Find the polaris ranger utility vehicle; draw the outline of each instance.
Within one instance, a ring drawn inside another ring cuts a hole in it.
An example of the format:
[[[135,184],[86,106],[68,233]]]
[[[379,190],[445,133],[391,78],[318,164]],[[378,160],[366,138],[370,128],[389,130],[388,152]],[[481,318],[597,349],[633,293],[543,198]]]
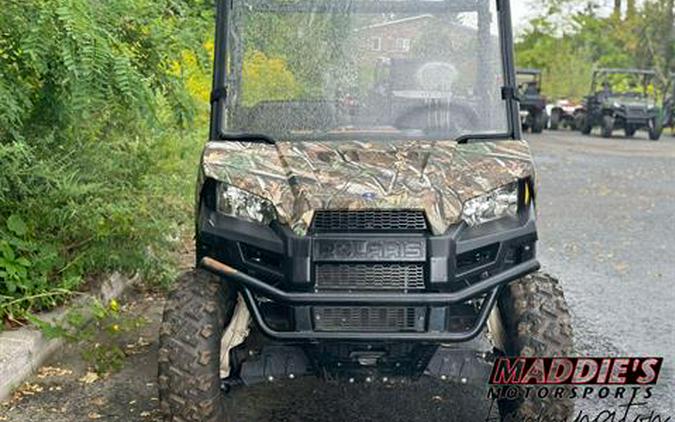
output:
[[[508,0],[218,0],[210,137],[199,168],[196,204],[196,269],[181,275],[167,302],[160,335],[159,380],[161,408],[167,421],[230,421],[225,394],[243,386],[310,375],[344,381],[389,383],[429,376],[450,382],[487,384],[494,356],[559,356],[572,352],[570,316],[558,281],[538,271],[534,166],[528,145],[521,137]],[[378,62],[384,57],[410,61],[422,92],[436,92],[427,102],[415,97],[414,107],[388,108],[392,105],[373,100]],[[561,398],[550,401],[522,398],[498,403],[500,410],[521,417],[545,414],[569,417],[572,402]],[[405,25],[408,41],[397,41],[400,25]],[[438,90],[438,71],[449,82]]]
[[[652,70],[630,69],[599,69],[593,72],[591,94],[584,100],[584,108],[580,122],[580,129],[582,133],[587,135],[591,133],[593,127],[600,126],[602,137],[609,138],[615,129],[623,129],[626,137],[632,137],[637,130],[647,130],[650,140],[659,140],[662,130],[662,121],[659,108],[654,99],[648,94],[648,88],[656,73]]]
[[[519,69],[516,70],[518,86],[518,94],[520,106],[520,112],[523,130],[527,131],[529,128],[534,133],[541,133],[545,127],[548,121],[548,116],[546,112],[546,98],[541,95],[542,77],[540,69]]]

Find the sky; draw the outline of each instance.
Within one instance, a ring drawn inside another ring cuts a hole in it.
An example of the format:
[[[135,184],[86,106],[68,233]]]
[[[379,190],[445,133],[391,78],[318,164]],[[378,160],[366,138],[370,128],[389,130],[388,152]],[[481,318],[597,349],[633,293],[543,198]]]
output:
[[[536,3],[529,0],[512,0],[511,4],[513,25],[517,30],[522,27],[522,23],[527,21],[541,11],[541,8],[536,8]]]
[[[511,5],[513,25],[516,35],[522,32],[526,28],[528,20],[542,13],[543,8],[540,0],[511,0]],[[602,4],[601,12],[610,13],[613,5],[613,0],[599,0],[598,3]],[[636,3],[641,4],[640,0]]]

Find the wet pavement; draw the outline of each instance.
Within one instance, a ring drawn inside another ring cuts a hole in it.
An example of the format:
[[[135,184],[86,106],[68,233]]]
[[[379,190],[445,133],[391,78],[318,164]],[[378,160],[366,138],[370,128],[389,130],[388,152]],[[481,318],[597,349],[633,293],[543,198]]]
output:
[[[675,137],[664,134],[659,142],[648,141],[645,133],[638,133],[634,139],[620,137],[605,139],[596,136],[586,137],[566,132],[549,132],[543,135],[529,137],[539,172],[538,227],[540,233],[539,256],[545,270],[557,276],[561,281],[572,312],[576,351],[581,356],[664,356],[664,367],[648,407],[675,419],[675,321],[673,317],[675,305]],[[612,401],[595,402],[581,401],[576,407],[607,408]]]
[[[675,137],[664,135],[660,142],[649,141],[642,133],[636,139],[585,137],[575,133],[561,131],[529,136],[539,171],[539,256],[545,270],[561,279],[573,316],[576,350],[578,356],[661,356],[665,358],[660,380],[647,404],[641,407],[639,413],[675,418],[675,378],[674,374],[675,338],[672,314],[675,308]],[[115,340],[127,354],[122,370],[101,378],[95,377],[82,357],[83,344],[71,344],[55,357],[16,394],[11,402],[0,407],[0,421],[158,421],[156,383],[156,335],[163,302],[160,294],[133,291],[123,312],[144,318],[145,324]],[[331,384],[309,379],[299,379],[236,391],[227,401],[237,409],[232,419],[237,422],[262,421],[346,421],[485,421],[489,402],[485,399],[485,385],[455,385],[430,380],[396,386]],[[592,420],[620,420],[624,410],[618,411],[615,419],[592,419],[602,410],[616,408],[626,400],[578,400],[577,409],[590,413]]]

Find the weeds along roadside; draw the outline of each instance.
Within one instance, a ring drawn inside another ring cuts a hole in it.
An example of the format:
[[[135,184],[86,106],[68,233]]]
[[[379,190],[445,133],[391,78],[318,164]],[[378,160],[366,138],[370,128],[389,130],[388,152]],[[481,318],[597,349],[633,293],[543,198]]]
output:
[[[207,115],[202,92],[209,82],[209,50],[205,47],[194,51],[194,46],[205,46],[210,34],[202,23],[210,22],[210,4],[176,1],[165,4],[138,0],[122,0],[99,5],[83,0],[9,2],[0,12],[0,179],[0,327],[23,323],[30,314],[58,306],[99,274],[114,271],[142,274],[149,283],[166,283],[174,277],[176,254],[186,233],[192,229],[192,199],[199,151],[206,136],[205,122],[194,117]]]
[[[7,173],[21,177],[16,183],[32,178],[26,187],[30,190],[18,201],[10,201],[9,212],[0,231],[0,276],[3,280],[0,292],[0,316],[18,321],[24,320],[25,313],[48,309],[60,303],[83,286],[87,278],[104,272],[118,271],[129,273],[140,272],[145,280],[152,283],[165,283],[172,279],[176,253],[180,250],[182,237],[191,230],[192,197],[194,181],[192,176],[199,151],[193,151],[176,132],[163,135],[149,146],[149,137],[142,148],[156,148],[151,155],[161,154],[162,160],[147,163],[135,175],[117,175],[114,167],[132,166],[137,157],[119,157],[117,152],[103,151],[91,154],[100,155],[101,166],[86,177],[79,175],[81,162],[55,168],[53,158],[37,158],[18,143],[21,160],[12,159],[13,168]],[[198,139],[188,140],[198,146]],[[0,155],[6,157],[4,149]],[[160,154],[157,149],[166,150]]]

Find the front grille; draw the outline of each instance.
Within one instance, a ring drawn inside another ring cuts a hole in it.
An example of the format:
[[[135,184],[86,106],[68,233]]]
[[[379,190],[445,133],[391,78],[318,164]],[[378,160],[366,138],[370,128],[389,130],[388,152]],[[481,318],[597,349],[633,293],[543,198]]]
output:
[[[393,291],[404,292],[425,290],[425,274],[424,263],[417,262],[426,256],[422,242],[422,249],[409,250],[403,247],[404,243],[387,238],[387,242],[376,238],[371,245],[361,238],[360,242],[348,239],[341,246],[339,238],[318,236],[317,251],[314,255],[314,272],[315,288],[319,291],[361,291],[380,292]],[[318,331],[341,332],[424,332],[426,323],[426,307],[374,307],[360,306],[330,307],[312,307],[314,329]],[[421,234],[429,230],[423,210],[321,210],[316,212],[310,228],[312,233],[361,233],[379,234],[384,233]],[[392,250],[386,247],[393,245],[400,249]],[[414,252],[416,259],[406,259]],[[391,259],[391,253],[396,253],[396,259]]]
[[[320,290],[399,290],[403,291],[424,289],[424,264],[317,264],[316,269],[316,287]]]
[[[316,233],[329,233],[368,232],[422,232],[427,230],[427,223],[423,211],[415,210],[326,210],[322,211],[317,211],[312,224],[312,231]]]
[[[315,307],[313,311],[315,331],[347,332],[422,332],[425,328],[425,308],[421,307]]]
[[[647,113],[644,107],[628,107],[627,109],[627,113],[629,118],[642,118],[647,116]]]

